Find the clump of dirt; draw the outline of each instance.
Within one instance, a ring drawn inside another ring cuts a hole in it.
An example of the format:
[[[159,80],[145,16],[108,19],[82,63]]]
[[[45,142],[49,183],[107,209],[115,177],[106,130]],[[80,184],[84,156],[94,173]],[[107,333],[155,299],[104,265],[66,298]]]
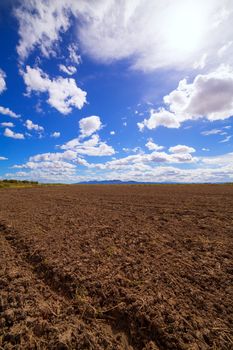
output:
[[[119,185],[85,186],[64,186],[1,190],[0,215],[0,244],[1,248],[0,263],[0,347],[5,349],[73,349],[155,350],[172,349],[188,350],[209,349],[233,349],[233,288],[233,270],[232,266],[233,244],[233,186],[227,185]]]

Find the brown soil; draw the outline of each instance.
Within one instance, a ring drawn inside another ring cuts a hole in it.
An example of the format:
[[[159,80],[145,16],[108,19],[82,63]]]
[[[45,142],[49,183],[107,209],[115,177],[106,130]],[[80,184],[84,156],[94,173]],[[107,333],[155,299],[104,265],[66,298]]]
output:
[[[233,349],[233,186],[229,185],[99,185],[75,185],[42,188],[0,189],[0,349],[59,349],[164,350]]]

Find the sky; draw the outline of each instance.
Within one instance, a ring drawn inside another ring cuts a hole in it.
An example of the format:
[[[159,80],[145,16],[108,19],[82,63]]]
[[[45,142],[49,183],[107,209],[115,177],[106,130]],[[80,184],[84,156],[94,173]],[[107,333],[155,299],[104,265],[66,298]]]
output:
[[[0,0],[0,179],[34,180],[41,182],[53,182],[72,183],[95,180],[113,180],[149,182],[233,182],[233,4],[232,0],[22,0]]]

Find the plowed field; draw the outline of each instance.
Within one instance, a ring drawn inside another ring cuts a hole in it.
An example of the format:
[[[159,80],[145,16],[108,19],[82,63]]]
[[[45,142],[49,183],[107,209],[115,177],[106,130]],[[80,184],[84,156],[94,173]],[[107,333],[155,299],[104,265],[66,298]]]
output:
[[[54,349],[165,350],[233,349],[233,185],[71,185],[17,189],[0,189],[0,349]]]

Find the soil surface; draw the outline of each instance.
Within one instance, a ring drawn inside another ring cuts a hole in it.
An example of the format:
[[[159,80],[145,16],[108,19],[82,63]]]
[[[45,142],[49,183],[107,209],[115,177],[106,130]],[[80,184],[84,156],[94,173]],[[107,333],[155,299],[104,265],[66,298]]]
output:
[[[233,185],[70,185],[66,186],[0,190],[0,349],[51,349],[166,350],[233,349]]]

